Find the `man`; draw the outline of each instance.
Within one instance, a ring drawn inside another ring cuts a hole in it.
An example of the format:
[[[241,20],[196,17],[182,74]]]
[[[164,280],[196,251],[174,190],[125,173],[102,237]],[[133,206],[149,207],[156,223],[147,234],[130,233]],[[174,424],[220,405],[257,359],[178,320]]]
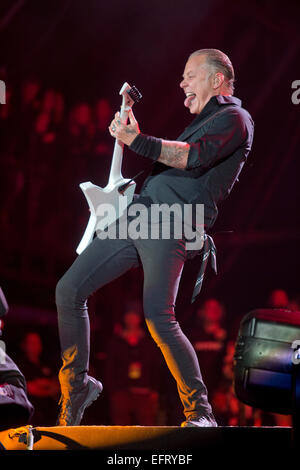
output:
[[[144,273],[143,307],[147,326],[153,338],[161,350],[171,373],[175,379],[186,419],[181,425],[206,427],[217,426],[207,396],[207,391],[202,378],[196,354],[189,340],[183,333],[175,317],[174,309],[178,287],[184,263],[188,256],[185,237],[161,239],[115,239],[95,237],[93,241],[76,260],[57,285],[56,297],[63,364],[59,374],[62,393],[60,403],[61,407],[57,425],[79,425],[85,408],[96,399],[102,389],[102,384],[87,375],[89,355],[89,324],[86,300],[93,292],[130,269],[142,264]],[[234,76],[233,68],[227,56],[220,51],[212,49],[203,49],[193,53],[188,59],[180,85],[186,96],[184,104],[196,117],[176,141],[167,141],[142,134],[131,111],[129,115],[129,124],[122,123],[118,112],[109,128],[111,135],[128,146],[137,153],[162,164],[162,168],[147,178],[137,200],[149,207],[153,204],[204,204],[204,224],[206,229],[211,228],[217,216],[217,204],[228,195],[242,168],[251,147],[253,135],[253,122],[247,111],[241,108],[241,101],[232,96]]]

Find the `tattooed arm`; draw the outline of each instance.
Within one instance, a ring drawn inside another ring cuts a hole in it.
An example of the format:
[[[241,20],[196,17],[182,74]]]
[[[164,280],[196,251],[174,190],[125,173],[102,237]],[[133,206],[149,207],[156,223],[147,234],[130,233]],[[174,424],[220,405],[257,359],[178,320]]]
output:
[[[161,153],[157,161],[158,161],[172,167],[176,168],[185,169],[187,165],[189,151],[190,145],[184,142],[162,140],[162,144]]]
[[[187,165],[189,149],[190,149],[190,145],[184,142],[161,140],[161,151],[157,161],[158,161],[172,167],[176,168],[185,169]],[[139,133],[140,135],[140,130],[137,122],[131,110],[129,112],[129,119],[130,123],[127,125],[121,122],[120,114],[116,113],[114,118],[109,127],[110,134],[125,144],[129,147]]]

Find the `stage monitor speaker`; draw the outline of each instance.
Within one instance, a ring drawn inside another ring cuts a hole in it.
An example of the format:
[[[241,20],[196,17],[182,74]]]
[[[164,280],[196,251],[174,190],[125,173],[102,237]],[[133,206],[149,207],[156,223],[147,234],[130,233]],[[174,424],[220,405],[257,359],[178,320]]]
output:
[[[234,387],[237,398],[244,403],[261,410],[282,414],[293,414],[293,372],[297,362],[295,344],[300,345],[300,313],[281,309],[258,309],[250,312],[241,321],[235,348],[234,361]]]

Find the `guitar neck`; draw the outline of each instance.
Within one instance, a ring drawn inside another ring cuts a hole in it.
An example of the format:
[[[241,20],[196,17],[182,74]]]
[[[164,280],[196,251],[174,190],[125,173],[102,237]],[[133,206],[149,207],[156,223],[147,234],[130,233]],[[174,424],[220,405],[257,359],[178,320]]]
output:
[[[120,118],[123,123],[127,124],[128,118],[128,112],[132,107],[134,103],[139,101],[142,96],[135,86],[130,87],[126,81],[122,87],[119,93],[122,97],[122,103],[120,111]],[[114,185],[118,182],[123,179],[122,174],[122,165],[124,144],[116,139],[115,142],[113,155],[109,178],[108,185]]]
[[[108,184],[114,184],[118,181],[122,179],[122,166],[123,154],[124,144],[116,139],[115,141],[113,154]],[[123,104],[121,107],[120,114],[121,120],[126,123],[128,119],[128,109]]]

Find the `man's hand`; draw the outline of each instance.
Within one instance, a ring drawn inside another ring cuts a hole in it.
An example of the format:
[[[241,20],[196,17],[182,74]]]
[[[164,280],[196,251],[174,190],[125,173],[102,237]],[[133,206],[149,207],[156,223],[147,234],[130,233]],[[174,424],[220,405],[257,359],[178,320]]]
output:
[[[160,155],[157,160],[158,161],[172,167],[182,169],[186,169],[190,145],[185,142],[162,140],[161,151]],[[127,125],[121,121],[120,112],[116,113],[114,118],[109,127],[110,134],[118,140],[129,146],[140,132],[139,126],[135,118],[131,109],[130,109],[128,114],[129,118],[129,124]],[[142,155],[147,156],[143,152]]]
[[[126,125],[125,123],[121,121],[120,113],[118,112],[116,113],[114,118],[109,127],[109,131],[112,136],[123,143],[129,146],[140,132],[139,126],[137,122],[131,109],[130,109],[128,113],[129,120],[129,124]]]

